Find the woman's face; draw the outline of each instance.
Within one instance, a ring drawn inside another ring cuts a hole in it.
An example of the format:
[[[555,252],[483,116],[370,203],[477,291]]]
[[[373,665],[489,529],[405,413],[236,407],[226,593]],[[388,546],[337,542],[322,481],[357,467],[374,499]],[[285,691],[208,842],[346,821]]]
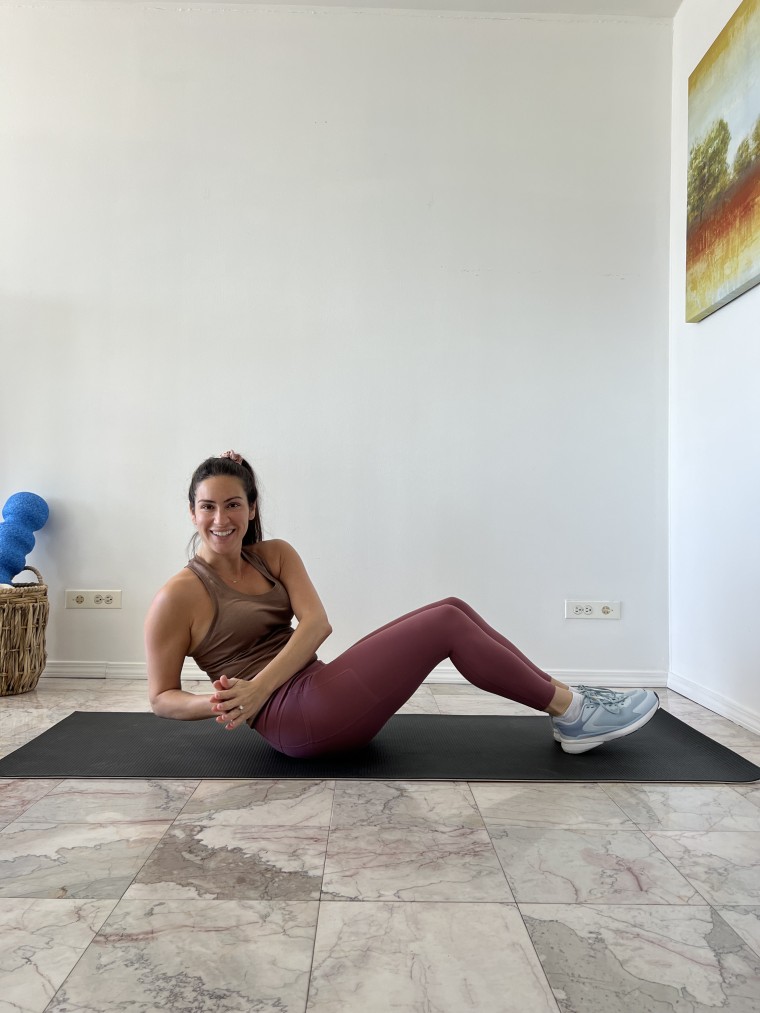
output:
[[[191,516],[201,538],[203,545],[215,553],[238,555],[250,521],[255,515],[255,507],[249,507],[243,485],[239,480],[231,476],[217,476],[206,479],[196,487],[195,507],[191,509]]]

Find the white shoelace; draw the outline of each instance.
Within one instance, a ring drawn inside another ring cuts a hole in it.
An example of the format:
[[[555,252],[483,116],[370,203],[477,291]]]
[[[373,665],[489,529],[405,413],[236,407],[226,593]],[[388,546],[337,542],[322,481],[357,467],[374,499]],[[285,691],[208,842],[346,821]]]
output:
[[[573,688],[591,702],[599,704],[612,713],[619,713],[622,709],[626,699],[626,694],[605,688],[590,687],[582,685]]]

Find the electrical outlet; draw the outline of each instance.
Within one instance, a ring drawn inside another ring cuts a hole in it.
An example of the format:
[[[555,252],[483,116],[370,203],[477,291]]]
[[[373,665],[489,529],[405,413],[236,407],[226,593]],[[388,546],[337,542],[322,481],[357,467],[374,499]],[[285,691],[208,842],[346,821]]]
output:
[[[577,601],[565,600],[565,619],[621,619],[621,603],[612,601]]]
[[[65,594],[65,609],[118,609],[122,607],[121,600],[122,590],[76,590],[66,589]]]

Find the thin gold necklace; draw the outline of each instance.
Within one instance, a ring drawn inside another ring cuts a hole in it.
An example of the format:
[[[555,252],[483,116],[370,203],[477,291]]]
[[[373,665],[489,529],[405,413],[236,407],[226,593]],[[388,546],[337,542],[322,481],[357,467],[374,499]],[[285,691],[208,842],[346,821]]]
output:
[[[237,579],[229,578],[224,578],[222,579],[229,580],[229,582],[237,584],[242,578],[242,574],[241,573],[241,577]],[[206,565],[210,566],[210,564],[206,563]],[[215,569],[212,566],[211,569]],[[202,555],[200,558],[203,559]],[[206,562],[205,559],[204,562]]]
[[[236,584],[237,583],[242,579],[242,570],[241,572],[241,577],[237,579],[234,579],[230,578],[231,582]]]

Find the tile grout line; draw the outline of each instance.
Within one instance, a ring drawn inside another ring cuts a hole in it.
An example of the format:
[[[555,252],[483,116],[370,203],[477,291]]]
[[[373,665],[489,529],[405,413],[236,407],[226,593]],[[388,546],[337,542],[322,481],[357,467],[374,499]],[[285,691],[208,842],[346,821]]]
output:
[[[335,801],[337,790],[337,780],[332,778],[332,798],[325,842],[325,848],[321,879],[319,887],[319,895],[317,899],[317,908],[312,946],[311,960],[309,965],[308,976],[304,1006],[304,1013],[308,1008],[314,971],[314,964],[316,953],[316,943],[322,907],[324,890],[323,891],[326,864],[335,807]]]
[[[114,901],[113,906],[107,914],[100,925],[93,934],[87,945],[83,948],[81,953],[68,972],[58,988],[54,992],[44,1009],[47,1010],[54,1001],[60,992],[65,988],[66,984],[91,947],[106,925],[123,898],[119,898]]]
[[[557,1013],[561,1013],[557,997],[548,976],[547,969],[542,961],[525,921],[525,916],[521,910],[510,881],[505,867],[494,844],[490,830],[479,804],[471,783],[467,782],[478,812],[485,828],[494,853],[507,883],[508,888],[513,900],[513,904],[517,911],[528,940],[533,951],[547,987],[554,1003]]]

